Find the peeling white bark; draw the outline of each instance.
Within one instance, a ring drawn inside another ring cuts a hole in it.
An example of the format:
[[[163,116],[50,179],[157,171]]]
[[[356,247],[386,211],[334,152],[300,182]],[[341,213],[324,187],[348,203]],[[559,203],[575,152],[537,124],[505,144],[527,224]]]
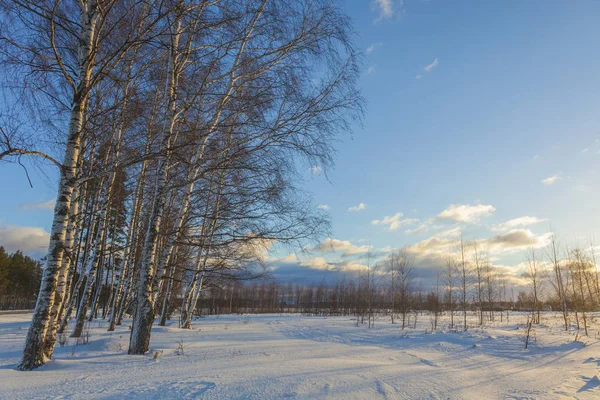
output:
[[[76,167],[80,152],[82,124],[86,110],[87,93],[93,66],[93,48],[97,17],[97,4],[95,0],[87,1],[82,0],[80,4],[81,8],[81,30],[78,45],[79,69],[79,80],[76,91],[73,96],[67,140],[58,189],[58,195],[54,210],[54,217],[51,230],[46,266],[43,271],[42,280],[35,309],[30,327],[25,342],[23,357],[19,365],[20,370],[30,370],[44,364],[52,354],[45,352],[45,342],[48,329],[56,330],[56,324],[51,324],[51,313],[54,303],[56,290],[62,263],[73,191],[76,183]]]

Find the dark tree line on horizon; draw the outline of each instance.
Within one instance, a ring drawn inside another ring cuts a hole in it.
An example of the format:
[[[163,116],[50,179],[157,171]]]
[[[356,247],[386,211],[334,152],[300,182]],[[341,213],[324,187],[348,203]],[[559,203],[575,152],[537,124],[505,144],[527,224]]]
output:
[[[369,327],[390,321],[402,329],[414,327],[419,318],[426,318],[433,329],[469,329],[462,320],[465,315],[476,316],[476,323],[469,317],[471,326],[481,326],[494,321],[504,321],[504,311],[518,311],[526,314],[533,324],[541,324],[544,311],[558,311],[567,316],[566,330],[573,324],[586,335],[590,322],[589,312],[599,310],[598,272],[593,267],[593,257],[577,247],[569,251],[569,258],[560,262],[559,269],[565,280],[566,310],[555,282],[551,263],[543,263],[534,249],[530,249],[524,254],[528,270],[523,276],[523,285],[516,294],[488,261],[485,254],[465,241],[453,255],[449,255],[446,271],[440,271],[434,284],[426,287],[417,277],[418,269],[406,251],[394,251],[379,262],[362,270],[353,278],[343,278],[336,282],[298,283],[275,280],[266,275],[255,279],[207,279],[191,312],[193,317],[208,315],[272,313],[293,313],[316,316],[352,316],[357,326],[365,323]],[[182,327],[181,308],[183,297],[182,282],[177,276],[173,281],[173,292],[166,307],[166,318],[175,320],[175,326]],[[111,285],[107,283],[110,272],[106,271],[103,278],[93,318],[108,319],[110,310]],[[467,281],[466,304],[462,303],[461,262],[461,248],[465,253]],[[443,314],[448,325],[441,326],[438,322]],[[550,256],[553,247],[552,243],[544,253]],[[20,252],[15,252],[16,259],[22,259]],[[34,290],[29,289],[29,302]],[[125,313],[133,311],[129,307]]]
[[[42,270],[42,262],[35,260],[19,251],[9,254],[0,244],[0,310],[28,310],[34,307],[41,280]]]

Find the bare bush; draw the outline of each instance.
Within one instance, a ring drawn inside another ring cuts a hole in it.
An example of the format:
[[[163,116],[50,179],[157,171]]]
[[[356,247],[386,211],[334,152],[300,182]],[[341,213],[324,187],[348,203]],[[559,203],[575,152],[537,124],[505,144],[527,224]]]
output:
[[[91,337],[91,330],[88,323],[87,323],[82,334],[80,338],[81,339],[81,343],[85,345],[89,344]]]
[[[184,348],[185,348],[184,344],[183,339],[180,339],[177,343],[177,347],[175,353],[179,356],[183,356],[185,355]]]
[[[68,338],[66,334],[64,333],[58,333],[57,336],[57,340],[59,344],[60,347],[65,347],[63,346],[68,345]]]

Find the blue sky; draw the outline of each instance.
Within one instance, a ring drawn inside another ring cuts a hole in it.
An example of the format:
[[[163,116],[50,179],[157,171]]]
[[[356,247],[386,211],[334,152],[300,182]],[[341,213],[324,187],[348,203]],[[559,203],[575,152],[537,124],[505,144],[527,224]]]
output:
[[[358,0],[345,2],[344,7],[354,22],[359,47],[364,51],[364,68],[360,83],[368,107],[363,126],[357,126],[339,143],[336,167],[325,175],[316,168],[306,173],[306,188],[313,193],[316,203],[327,206],[333,222],[331,240],[307,254],[290,255],[278,254],[269,258],[277,274],[317,279],[353,269],[353,265],[364,263],[364,251],[369,245],[378,253],[409,245],[423,268],[438,265],[433,254],[442,247],[451,247],[460,228],[467,239],[480,241],[495,263],[518,272],[523,250],[531,245],[540,247],[546,243],[550,222],[564,244],[585,245],[595,237],[600,244],[600,206],[600,49],[597,44],[600,37],[600,1],[520,1]],[[52,211],[38,205],[54,198],[54,185],[33,174],[34,188],[30,188],[19,166],[2,164],[0,171],[3,193],[0,197],[0,242],[24,243],[29,251],[43,246],[43,229],[49,229]],[[359,211],[348,211],[362,202],[365,206]]]
[[[531,245],[539,247],[546,243],[551,224],[562,244],[586,246],[596,236],[600,241],[598,200],[600,176],[600,51],[596,42],[600,35],[600,2],[533,1],[519,2],[412,0],[403,1],[348,1],[346,9],[355,22],[361,48],[365,51],[365,68],[361,84],[368,108],[364,125],[340,145],[336,168],[327,172],[328,180],[316,173],[307,180],[318,204],[327,205],[333,221],[333,238],[351,242],[355,247],[370,243],[375,251],[409,245],[422,255],[414,246],[435,238],[451,238],[461,229],[466,239],[501,242],[512,229],[514,242],[488,249],[495,264],[510,267],[519,275],[524,250]],[[452,205],[473,218],[455,216],[426,224]],[[338,270],[340,252],[315,253],[331,263],[321,269]],[[402,213],[400,227],[371,223]],[[352,213],[347,209],[362,203],[367,207]],[[309,256],[299,255],[301,264],[310,265]],[[425,259],[423,264],[439,264],[440,260]],[[406,232],[421,227],[420,233]]]

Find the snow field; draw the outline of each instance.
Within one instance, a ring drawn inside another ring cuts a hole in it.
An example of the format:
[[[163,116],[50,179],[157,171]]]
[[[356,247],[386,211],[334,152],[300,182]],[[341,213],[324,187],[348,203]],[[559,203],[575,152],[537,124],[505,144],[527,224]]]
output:
[[[233,315],[196,319],[192,330],[182,330],[173,325],[153,328],[150,354],[143,356],[126,355],[129,337],[128,321],[114,332],[106,332],[107,322],[92,321],[90,343],[76,345],[73,338],[56,350],[53,361],[31,373],[14,370],[20,356],[31,315],[0,315],[0,399],[7,399],[295,399],[600,399],[598,324],[595,320],[589,337],[575,339],[576,331],[565,332],[558,314],[545,312],[541,325],[535,328],[529,350],[524,349],[525,313],[512,313],[509,322],[497,320],[481,328],[475,326],[476,317],[470,314],[469,321],[474,325],[466,331],[448,329],[449,316],[440,317],[439,331],[431,332],[430,316],[419,315],[416,329],[403,329],[380,316],[371,330],[365,325],[355,326],[354,317],[331,317],[288,315]],[[454,321],[463,320],[460,314]]]

